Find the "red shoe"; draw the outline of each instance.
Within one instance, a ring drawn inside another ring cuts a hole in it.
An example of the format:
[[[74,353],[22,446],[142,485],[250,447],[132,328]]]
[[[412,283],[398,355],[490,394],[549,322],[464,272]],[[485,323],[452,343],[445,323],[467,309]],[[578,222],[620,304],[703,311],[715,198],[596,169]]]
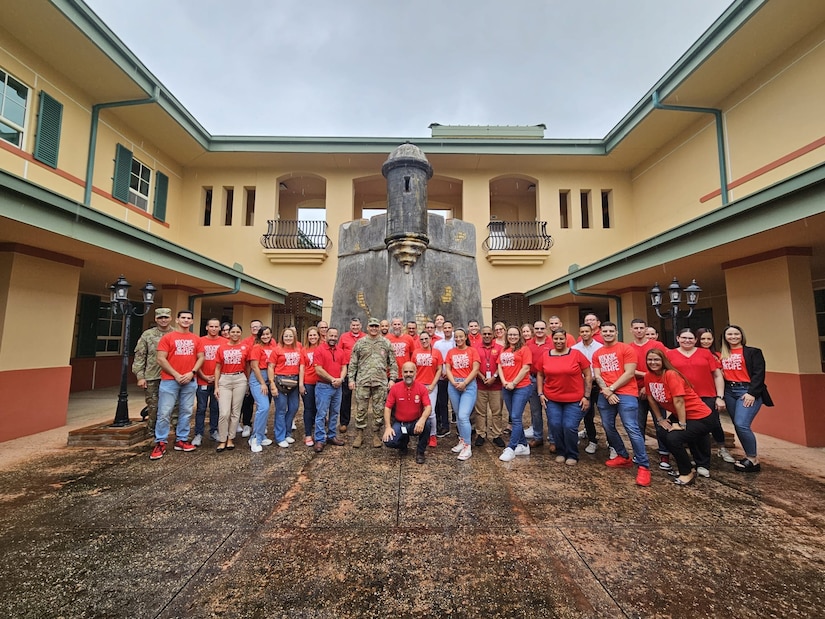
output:
[[[631,468],[633,464],[631,459],[620,455],[618,455],[614,458],[610,459],[605,462],[606,466],[614,468]]]
[[[174,449],[178,451],[190,452],[196,450],[197,448],[189,442],[185,441],[177,440],[174,445]]]
[[[157,442],[150,456],[150,460],[157,460],[161,458],[165,455],[166,451],[166,442]]]
[[[640,466],[638,469],[636,479],[636,484],[640,486],[650,486],[651,480],[651,476],[650,469],[645,467]]]
[[[435,435],[431,435],[429,439],[428,446],[431,447],[436,447],[437,445],[437,438]]]

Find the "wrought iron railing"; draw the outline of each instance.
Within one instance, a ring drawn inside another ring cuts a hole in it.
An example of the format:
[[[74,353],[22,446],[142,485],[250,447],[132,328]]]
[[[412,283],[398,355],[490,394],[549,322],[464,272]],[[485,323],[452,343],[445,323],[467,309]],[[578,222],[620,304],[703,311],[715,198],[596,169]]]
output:
[[[488,236],[482,246],[489,251],[549,250],[553,245],[554,241],[546,230],[548,222],[540,221],[491,221],[488,225]]]
[[[328,249],[331,244],[331,240],[327,235],[327,222],[315,220],[287,220],[279,219],[266,221],[268,225],[267,232],[261,238],[261,245],[267,249]]]

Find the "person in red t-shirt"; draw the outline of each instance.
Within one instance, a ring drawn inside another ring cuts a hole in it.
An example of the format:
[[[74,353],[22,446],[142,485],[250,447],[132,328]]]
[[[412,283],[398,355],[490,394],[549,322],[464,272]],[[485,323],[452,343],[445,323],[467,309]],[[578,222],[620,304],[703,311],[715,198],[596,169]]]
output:
[[[270,360],[268,371],[270,379],[270,389],[275,401],[274,439],[279,447],[286,448],[296,441],[291,435],[294,419],[299,407],[299,392],[298,388],[302,347],[298,341],[296,332],[293,327],[287,327],[282,332],[280,340]]]
[[[242,432],[242,436],[245,438],[250,436],[252,432],[252,420],[254,399],[251,393],[247,392],[244,397],[243,403],[241,409],[241,419],[237,431]],[[246,346],[249,352],[254,345],[259,333],[263,326],[262,320],[252,320],[250,323],[250,335],[243,339],[242,343]]]
[[[317,377],[316,392],[316,415],[314,421],[314,451],[319,454],[327,443],[336,446],[342,446],[346,443],[337,436],[338,421],[340,410],[342,386],[346,381],[348,369],[349,357],[338,345],[338,330],[334,327],[328,329],[325,341],[321,343],[314,351],[313,360]]]
[[[694,483],[696,475],[685,447],[690,444],[697,462],[710,460],[710,432],[713,421],[710,409],[696,393],[685,377],[670,363],[665,352],[659,349],[654,349],[647,352],[645,383],[647,397],[657,425],[657,433],[667,444],[677,463],[679,475],[675,480],[676,485],[688,485]]]
[[[552,338],[552,334],[558,330],[564,330],[564,326],[559,316],[553,315],[548,318],[547,325],[548,337]],[[572,348],[577,342],[576,338],[571,334],[567,332],[567,344],[568,348]]]
[[[417,370],[416,381],[421,382],[427,388],[431,403],[436,401],[439,379],[442,373],[443,359],[441,352],[433,347],[429,333],[423,330],[419,336],[419,346],[413,351],[412,360]],[[437,447],[435,407],[431,407],[429,447]]]
[[[601,333],[601,326],[602,324],[597,316],[593,313],[589,313],[583,318],[583,323],[591,326],[592,335],[592,339],[604,345],[604,339]],[[580,337],[578,341],[582,341]]]
[[[630,346],[617,341],[617,328],[614,322],[606,322],[601,325],[601,333],[605,344],[593,354],[592,363],[594,378],[600,388],[598,406],[603,427],[610,446],[616,451],[617,455],[606,462],[607,466],[617,468],[631,468],[634,461],[638,466],[636,481],[637,485],[646,486],[650,484],[649,460],[645,447],[644,437],[638,425],[638,390],[635,378],[635,373],[637,362],[635,353]],[[618,414],[631,442],[634,454],[632,462],[621,436],[616,429],[616,418]]]
[[[406,361],[411,361],[414,347],[414,342],[411,336],[404,332],[404,326],[400,317],[394,317],[391,322],[391,329],[385,336],[392,346],[396,359],[397,368],[401,368]],[[395,382],[399,382],[403,379],[399,378]]]
[[[344,353],[348,359],[356,342],[367,335],[362,331],[362,324],[360,318],[352,317],[350,324],[350,330],[342,334],[339,339],[338,345]],[[342,391],[339,422],[340,422],[338,429],[342,434],[346,432],[351,420],[352,392],[349,387],[349,381],[345,381],[342,387]]]
[[[468,322],[467,337],[468,341],[468,345],[475,347],[479,346],[482,340],[480,332],[480,323],[476,320],[471,320]]]
[[[537,377],[535,363],[530,368],[529,376],[532,387],[529,399],[529,418],[526,414],[523,420],[525,436],[528,440],[528,446],[532,449],[540,447],[544,444],[544,414],[539,397],[540,393],[537,387]],[[552,342],[547,331],[547,324],[542,320],[536,320],[530,328],[533,334],[531,339],[524,337],[524,327],[522,333],[526,344],[530,350],[534,361],[547,354],[552,347]],[[547,435],[551,453],[556,451],[551,437]]]
[[[249,390],[255,400],[256,408],[253,423],[252,433],[249,439],[249,445],[252,452],[256,453],[261,452],[263,447],[272,444],[272,439],[267,438],[266,434],[272,398],[268,374],[268,365],[275,348],[272,330],[269,326],[262,326],[254,340],[254,344],[249,354],[247,364],[247,372],[249,379]]]
[[[509,414],[510,423],[512,428],[509,444],[498,458],[503,461],[510,461],[519,455],[530,455],[530,448],[523,430],[523,414],[531,394],[534,389],[529,375],[533,360],[531,349],[524,341],[520,329],[514,325],[507,329],[506,338],[509,345],[499,354],[499,364],[498,373],[503,386],[502,393],[502,398]]]
[[[218,427],[219,407],[217,399],[214,395],[214,370],[217,351],[220,345],[226,341],[220,336],[221,324],[219,318],[208,319],[206,325],[207,335],[200,337],[199,344],[204,353],[204,361],[197,373],[197,385],[195,423],[195,435],[192,442],[196,447],[201,445],[205,428],[205,418],[207,406],[210,412],[210,435],[213,441],[218,442]]]
[[[459,454],[458,459],[463,461],[472,457],[471,440],[472,427],[470,423],[470,419],[476,400],[477,388],[475,379],[479,371],[480,359],[476,349],[467,345],[466,332],[462,329],[455,329],[453,333],[455,347],[448,351],[444,363],[448,383],[448,393],[452,408],[457,417],[457,426],[460,437],[457,445],[453,448],[453,452]]]
[[[567,333],[562,329],[558,329],[552,334],[553,347],[548,353],[533,361],[537,370],[538,386],[541,402],[546,408],[549,432],[553,435],[557,451],[556,462],[564,462],[568,465],[576,465],[579,459],[578,442],[578,428],[590,404],[589,400],[592,380],[590,364],[583,353],[568,346]]]
[[[199,345],[199,337],[190,332],[194,314],[188,310],[180,310],[177,315],[175,330],[164,335],[157,344],[157,361],[161,368],[161,382],[159,388],[158,416],[155,428],[155,446],[150,456],[153,461],[165,456],[166,444],[170,428],[170,419],[172,410],[177,402],[179,411],[174,450],[190,452],[197,448],[188,441],[190,429],[190,421],[195,399],[197,387],[196,375],[204,361],[204,354]]]
[[[473,414],[471,420],[476,433],[475,446],[481,446],[487,438],[502,449],[506,447],[502,435],[508,422],[501,395],[502,385],[498,375],[499,358],[502,348],[495,342],[492,327],[484,326],[481,330],[481,340],[475,347],[479,354],[480,362],[479,372],[476,380],[478,390]]]
[[[299,375],[299,389],[303,403],[304,441],[306,446],[314,446],[313,434],[315,417],[317,411],[315,393],[317,381],[315,366],[313,361],[314,353],[320,342],[320,333],[316,327],[310,327],[305,334],[305,343],[302,353]]]
[[[410,435],[419,436],[416,449],[416,462],[422,465],[425,461],[425,453],[428,442],[425,437],[430,436],[430,415],[432,408],[427,387],[415,379],[417,371],[415,363],[407,361],[402,367],[402,380],[391,387],[388,393],[384,411],[384,427],[383,442],[387,447],[399,449],[402,454],[407,451]]]
[[[219,421],[219,444],[216,448],[217,452],[234,449],[234,431],[240,418],[243,399],[248,390],[248,381],[246,373],[247,360],[251,350],[247,340],[241,341],[242,331],[240,325],[235,324],[231,327],[229,340],[218,348],[215,370],[215,395],[219,401],[220,414]]]

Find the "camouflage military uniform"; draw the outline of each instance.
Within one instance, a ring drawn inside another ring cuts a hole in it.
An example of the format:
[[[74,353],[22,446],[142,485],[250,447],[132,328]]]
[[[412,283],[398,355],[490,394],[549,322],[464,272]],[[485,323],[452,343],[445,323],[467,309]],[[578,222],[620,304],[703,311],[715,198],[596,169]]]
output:
[[[147,384],[145,392],[145,400],[148,411],[147,427],[153,434],[157,416],[159,387],[161,378],[161,368],[157,361],[157,347],[160,340],[165,334],[172,332],[172,328],[163,332],[156,326],[144,331],[136,344],[132,370],[138,380],[145,379]],[[172,413],[172,420],[171,427],[176,427],[178,412],[177,403]]]
[[[358,340],[353,348],[347,373],[355,383],[356,387],[353,393],[356,407],[356,429],[364,429],[367,425],[367,410],[372,407],[372,429],[377,432],[383,421],[383,411],[388,389],[388,372],[391,379],[395,380],[399,374],[394,351],[389,341],[382,337],[375,338],[365,337]]]

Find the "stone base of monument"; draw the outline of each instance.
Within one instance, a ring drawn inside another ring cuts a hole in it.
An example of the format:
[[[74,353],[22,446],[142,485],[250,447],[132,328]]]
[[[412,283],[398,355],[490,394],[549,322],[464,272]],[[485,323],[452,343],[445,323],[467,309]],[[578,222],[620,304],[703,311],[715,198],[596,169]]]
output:
[[[141,420],[132,419],[130,425],[122,427],[112,427],[110,423],[96,424],[73,430],[69,432],[67,446],[72,447],[127,447],[147,440],[150,436],[146,423]]]

